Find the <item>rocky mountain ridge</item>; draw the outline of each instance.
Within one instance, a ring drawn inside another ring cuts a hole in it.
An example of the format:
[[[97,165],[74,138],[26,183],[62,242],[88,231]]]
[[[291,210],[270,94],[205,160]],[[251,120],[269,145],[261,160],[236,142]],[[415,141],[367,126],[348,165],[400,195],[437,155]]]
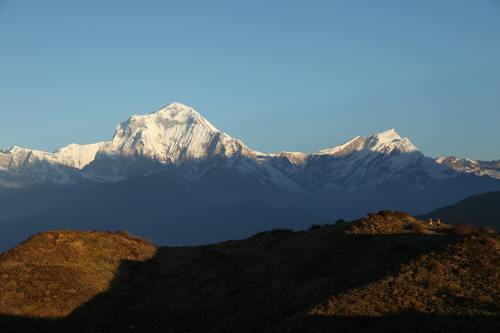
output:
[[[75,185],[83,181],[106,182],[119,181],[138,174],[146,175],[160,171],[167,166],[177,166],[183,164],[191,164],[190,176],[195,178],[216,165],[225,164],[243,173],[291,190],[300,191],[349,190],[363,188],[372,188],[389,181],[398,181],[410,171],[424,174],[430,179],[441,179],[457,175],[448,165],[437,163],[421,154],[408,138],[403,138],[393,129],[366,137],[357,137],[341,145],[314,153],[283,152],[278,154],[266,154],[252,150],[241,141],[219,130],[192,108],[180,103],[174,102],[156,112],[145,115],[133,116],[118,125],[111,141],[85,145],[71,144],[52,153],[16,147],[0,152],[0,185],[8,187],[19,187],[50,183],[64,185]]]

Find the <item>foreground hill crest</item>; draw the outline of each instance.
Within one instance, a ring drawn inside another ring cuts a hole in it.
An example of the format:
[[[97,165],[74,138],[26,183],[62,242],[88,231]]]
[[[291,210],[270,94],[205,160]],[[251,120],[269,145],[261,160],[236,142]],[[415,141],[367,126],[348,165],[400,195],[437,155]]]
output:
[[[193,247],[159,247],[123,232],[82,232],[63,230],[37,234],[13,249],[0,255],[0,331],[5,332],[91,332],[99,331],[174,332],[370,332],[473,332],[498,332],[498,287],[500,238],[488,230],[455,228],[445,224],[419,220],[405,213],[382,211],[357,221],[311,227],[309,231],[294,232],[285,228],[261,232],[247,239]]]

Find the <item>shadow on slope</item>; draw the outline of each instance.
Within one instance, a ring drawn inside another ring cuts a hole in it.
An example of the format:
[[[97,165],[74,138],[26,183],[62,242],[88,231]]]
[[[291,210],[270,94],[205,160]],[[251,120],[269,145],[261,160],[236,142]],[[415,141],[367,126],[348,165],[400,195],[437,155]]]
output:
[[[345,316],[323,317],[310,317],[304,324],[304,331],[309,332],[332,332],[332,327],[338,332],[361,332],[384,333],[417,332],[427,333],[452,332],[496,332],[500,329],[499,316],[477,315],[453,315],[425,313],[412,310],[378,317],[372,316]],[[309,331],[308,327],[315,327]]]
[[[464,223],[479,226],[486,226],[491,227],[498,231],[500,228],[500,191],[494,191],[492,192],[484,193],[468,197],[452,205],[441,208],[421,216],[422,219],[427,219],[431,218],[436,219],[438,218],[447,223],[454,224]]]
[[[498,329],[498,316],[487,316],[480,314],[432,314],[400,309],[393,314],[376,317],[367,315],[343,316],[319,316],[310,312],[331,297],[336,297],[378,281],[387,276],[397,274],[402,266],[430,253],[443,251],[464,238],[445,234],[420,234],[411,232],[400,234],[347,234],[347,225],[323,227],[309,232],[294,232],[282,230],[260,233],[246,240],[225,242],[207,246],[171,248],[162,246],[151,259],[144,261],[122,261],[114,278],[108,289],[76,307],[68,316],[55,319],[35,319],[37,313],[24,312],[24,317],[4,315],[0,320],[0,328],[4,332],[72,331],[77,332],[122,332],[126,331],[149,332],[159,331],[178,332],[236,332],[275,331],[318,332],[338,329],[342,331],[393,332],[441,331],[466,332],[472,328],[486,332]],[[50,306],[51,302],[26,296],[29,300]],[[31,281],[41,288],[49,281]],[[56,275],[50,283],[58,283]],[[26,291],[24,285],[17,292]]]

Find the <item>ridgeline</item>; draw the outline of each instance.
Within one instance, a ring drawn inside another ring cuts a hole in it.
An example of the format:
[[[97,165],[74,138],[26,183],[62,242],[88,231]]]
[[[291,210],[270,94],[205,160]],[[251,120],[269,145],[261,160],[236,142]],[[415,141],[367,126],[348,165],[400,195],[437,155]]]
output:
[[[313,226],[310,230],[295,232],[283,229],[259,233],[248,239],[193,247],[158,247],[148,241],[130,236],[126,233],[61,231],[47,232],[36,235],[0,256],[0,331],[5,332],[320,332],[495,332],[500,331],[500,236],[488,229],[462,226],[454,227],[435,221],[420,221],[406,213],[383,211],[357,221]]]

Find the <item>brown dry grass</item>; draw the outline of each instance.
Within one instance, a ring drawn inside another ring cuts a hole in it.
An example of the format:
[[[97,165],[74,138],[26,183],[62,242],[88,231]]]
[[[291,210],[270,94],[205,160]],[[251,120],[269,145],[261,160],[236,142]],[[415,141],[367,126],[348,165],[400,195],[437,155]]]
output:
[[[420,221],[408,214],[403,212],[380,211],[379,213],[374,214],[370,214],[365,218],[353,224],[351,228],[347,232],[351,234],[429,234],[429,235],[447,232],[451,227],[442,223],[433,222],[431,225],[428,221]]]
[[[124,233],[96,232],[55,231],[37,234],[13,249],[0,256],[0,313],[14,315],[24,315],[40,317],[57,317],[66,316],[79,306],[101,292],[107,290],[111,281],[116,277],[116,272],[122,260],[147,260],[155,255],[157,248],[149,242],[129,236]]]
[[[381,316],[408,311],[417,311],[422,313],[471,316],[478,315],[494,316],[500,313],[500,236],[471,236],[460,242],[449,245],[438,251],[425,254],[417,259],[403,265],[398,271],[368,285],[333,297],[326,304],[312,309],[311,314],[330,316]]]
[[[119,233],[83,232],[63,231],[36,235],[15,249],[0,256],[0,314],[0,331],[56,332],[134,331],[145,332],[329,332],[333,330],[345,332],[466,332],[470,331],[497,332],[500,309],[498,305],[500,289],[499,236],[495,234],[456,234],[450,226],[419,221],[405,213],[383,211],[358,221],[318,227],[308,231],[275,230],[258,234],[248,239],[194,247],[158,248],[148,242]],[[12,315],[43,317],[65,317],[55,321],[20,318]]]

